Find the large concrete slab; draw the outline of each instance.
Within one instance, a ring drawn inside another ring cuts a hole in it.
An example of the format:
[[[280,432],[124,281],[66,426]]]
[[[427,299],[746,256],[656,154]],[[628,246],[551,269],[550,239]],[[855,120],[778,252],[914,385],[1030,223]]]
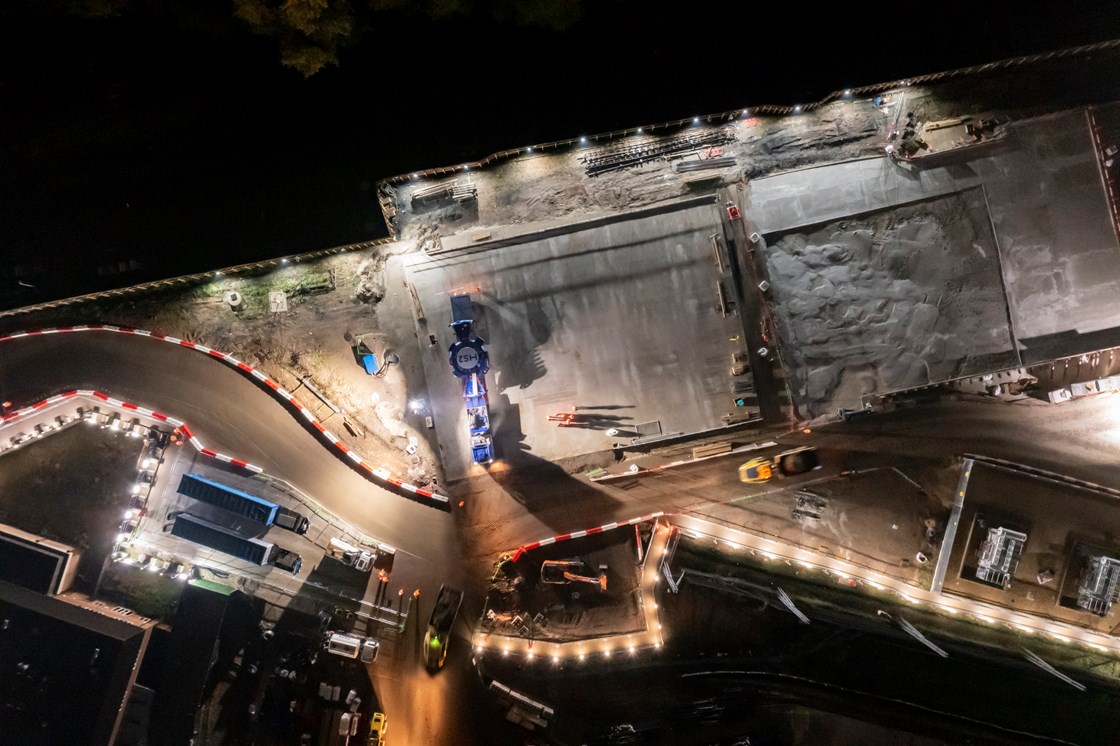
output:
[[[742,351],[740,319],[722,315],[716,289],[718,276],[709,235],[722,232],[719,208],[711,204],[665,214],[657,214],[499,249],[441,256],[411,255],[406,270],[422,310],[420,339],[434,333],[438,343],[425,345],[424,362],[447,479],[457,479],[472,473],[466,441],[467,424],[459,386],[448,365],[446,350],[453,338],[446,325],[450,322],[449,294],[455,290],[472,292],[478,318],[477,331],[488,342],[491,355],[490,398],[499,458],[518,464],[537,459],[553,460],[608,448],[613,441],[635,434],[637,423],[657,421],[663,433],[691,433],[722,426],[721,416],[734,410],[730,373],[732,352]],[[577,407],[595,420],[586,428],[558,428],[547,415]],[[610,427],[622,431],[616,439],[604,434]]]
[[[1099,348],[1091,341],[1077,340],[1077,336],[1120,327],[1120,253],[1087,116],[1083,111],[1057,115],[1011,129],[1012,147],[1002,156],[999,171],[984,174],[985,188],[998,238],[1016,335],[1028,362]]]

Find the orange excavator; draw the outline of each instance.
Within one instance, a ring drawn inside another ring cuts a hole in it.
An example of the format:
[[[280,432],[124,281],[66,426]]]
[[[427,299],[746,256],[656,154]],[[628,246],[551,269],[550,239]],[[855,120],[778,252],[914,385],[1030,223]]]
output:
[[[568,560],[547,560],[542,562],[541,571],[542,582],[554,584],[565,584],[573,582],[580,582],[597,585],[604,591],[607,590],[607,565],[600,565],[598,574],[592,574],[591,569],[582,560],[570,559]]]

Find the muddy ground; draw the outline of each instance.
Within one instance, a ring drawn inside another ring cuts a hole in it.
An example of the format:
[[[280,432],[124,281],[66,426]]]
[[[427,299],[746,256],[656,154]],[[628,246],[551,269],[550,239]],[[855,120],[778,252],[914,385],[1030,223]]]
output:
[[[997,253],[980,189],[911,206],[831,223],[812,230],[781,235],[764,252],[773,289],[772,302],[797,399],[813,417],[862,406],[861,397],[989,371],[1014,365],[1015,357]]]

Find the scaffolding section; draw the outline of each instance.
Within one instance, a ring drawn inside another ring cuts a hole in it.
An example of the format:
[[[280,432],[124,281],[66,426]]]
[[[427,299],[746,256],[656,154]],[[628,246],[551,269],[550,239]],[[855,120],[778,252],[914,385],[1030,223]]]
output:
[[[599,149],[581,158],[588,176],[593,177],[612,171],[635,167],[651,161],[681,156],[688,151],[697,151],[707,148],[718,147],[736,141],[732,131],[726,128],[716,130],[687,131],[671,137],[659,138],[648,137],[639,141],[611,148]]]
[[[1106,616],[1120,594],[1120,560],[1105,556],[1093,556],[1089,560],[1079,588],[1077,606],[1098,616]]]
[[[1028,537],[1025,533],[1001,527],[988,529],[987,538],[980,544],[978,565],[975,576],[980,580],[1006,590],[1010,587],[1011,580]]]

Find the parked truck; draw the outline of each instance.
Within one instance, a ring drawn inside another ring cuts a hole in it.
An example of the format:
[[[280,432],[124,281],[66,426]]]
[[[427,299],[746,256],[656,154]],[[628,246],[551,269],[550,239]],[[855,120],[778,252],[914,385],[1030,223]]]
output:
[[[301,514],[235,488],[193,473],[183,474],[177,491],[186,496],[228,511],[268,526],[275,525],[300,534],[306,533],[309,527],[309,520]]]
[[[194,515],[181,513],[175,518],[171,533],[175,536],[261,566],[273,565],[297,575],[301,567],[301,559],[299,555],[276,545],[256,538],[243,536],[231,530]]]
[[[805,446],[783,452],[771,457],[760,457],[752,459],[739,466],[739,480],[748,483],[759,483],[766,482],[776,476],[780,478],[808,472],[820,468],[819,455],[815,447]]]
[[[297,512],[279,505],[274,525],[302,535],[307,533],[310,523],[307,517]]]
[[[426,666],[430,669],[438,670],[444,666],[453,625],[462,601],[463,592],[444,585],[440,589],[429,621],[424,639],[424,654]]]

